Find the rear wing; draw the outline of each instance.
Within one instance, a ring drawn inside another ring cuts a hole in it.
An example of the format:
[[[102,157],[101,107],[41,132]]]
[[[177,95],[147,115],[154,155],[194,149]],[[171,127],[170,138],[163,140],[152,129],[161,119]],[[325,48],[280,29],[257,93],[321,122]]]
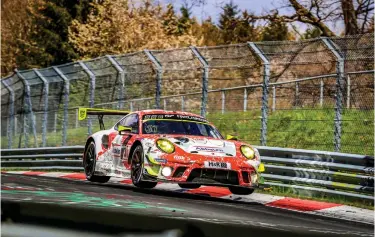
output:
[[[78,114],[79,120],[80,121],[87,119],[87,116],[90,115],[97,115],[98,117],[100,128],[100,130],[105,130],[105,128],[103,120],[104,115],[124,115],[124,116],[130,113],[130,111],[114,110],[108,109],[90,108],[79,108]]]

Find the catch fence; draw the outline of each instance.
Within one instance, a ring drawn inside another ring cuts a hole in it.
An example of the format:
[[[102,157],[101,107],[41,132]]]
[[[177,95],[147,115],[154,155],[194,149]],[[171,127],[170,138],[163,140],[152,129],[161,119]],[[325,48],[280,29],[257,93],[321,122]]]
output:
[[[374,150],[374,34],[366,34],[344,37],[315,39],[302,41],[260,42],[210,47],[192,47],[164,50],[148,50],[122,55],[108,56],[41,69],[17,71],[12,75],[1,80],[2,103],[1,148],[10,148],[57,146],[83,144],[87,135],[99,130],[97,122],[92,119],[83,122],[77,120],[77,110],[79,106],[128,110],[132,111],[156,108],[193,112],[205,116],[217,126],[223,134],[236,134],[240,139],[255,145],[261,145],[343,152],[372,155]],[[105,120],[107,126],[116,121],[119,117]]]

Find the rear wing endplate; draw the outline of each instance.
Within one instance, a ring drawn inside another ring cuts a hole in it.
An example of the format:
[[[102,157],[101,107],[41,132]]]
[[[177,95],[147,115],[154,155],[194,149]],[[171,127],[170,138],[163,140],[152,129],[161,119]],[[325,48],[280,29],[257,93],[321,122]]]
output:
[[[88,115],[97,115],[99,120],[100,128],[101,130],[105,130],[103,119],[104,115],[124,115],[124,116],[130,113],[130,111],[114,110],[108,109],[90,108],[79,108],[78,114],[79,120],[80,121],[84,120],[86,119]]]

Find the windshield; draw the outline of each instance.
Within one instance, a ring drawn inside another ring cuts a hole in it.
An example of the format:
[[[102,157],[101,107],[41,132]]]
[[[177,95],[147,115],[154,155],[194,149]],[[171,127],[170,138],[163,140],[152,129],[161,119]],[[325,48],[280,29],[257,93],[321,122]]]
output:
[[[215,128],[208,124],[203,123],[199,123],[192,121],[184,121],[162,120],[148,120],[143,123],[143,134],[177,134],[186,135],[199,136],[203,136],[221,139],[223,138],[219,132]]]

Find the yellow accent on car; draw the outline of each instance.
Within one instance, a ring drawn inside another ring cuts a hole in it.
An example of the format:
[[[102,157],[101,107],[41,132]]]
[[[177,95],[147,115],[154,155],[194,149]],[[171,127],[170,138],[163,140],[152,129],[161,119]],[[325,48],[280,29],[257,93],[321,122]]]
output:
[[[255,157],[255,152],[251,147],[244,145],[243,144],[240,148],[242,154],[248,159],[254,159]]]
[[[156,146],[162,151],[169,154],[173,153],[175,150],[175,148],[172,142],[166,139],[158,139],[156,142]]]
[[[94,108],[88,108],[80,107],[78,110],[78,118],[80,121],[86,119],[88,114],[95,114],[112,115],[126,115],[130,113],[129,111],[117,110],[106,109]]]
[[[260,163],[259,167],[258,168],[258,172],[261,173],[265,171],[265,167],[263,163]]]
[[[146,156],[150,162],[157,165],[160,164],[159,162],[155,161],[153,156],[150,154],[149,154]]]
[[[148,174],[152,175],[153,176],[158,176],[160,168],[160,165],[151,165],[153,166],[148,166],[144,168],[147,170]]]

